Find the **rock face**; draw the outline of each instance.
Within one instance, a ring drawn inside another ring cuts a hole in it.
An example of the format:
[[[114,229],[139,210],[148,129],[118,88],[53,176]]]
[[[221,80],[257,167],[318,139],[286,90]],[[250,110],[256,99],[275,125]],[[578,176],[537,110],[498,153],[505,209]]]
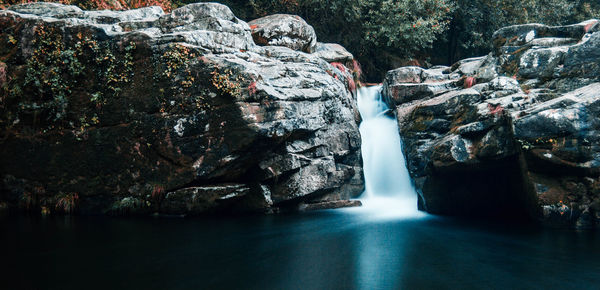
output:
[[[420,207],[432,213],[467,216],[521,217],[526,216],[537,218],[550,225],[583,228],[600,227],[600,67],[600,25],[596,19],[574,25],[553,27],[536,24],[520,25],[503,28],[494,34],[494,52],[485,57],[463,60],[450,67],[435,67],[428,70],[416,67],[403,67],[387,73],[383,92],[387,101],[396,107],[408,167],[420,195]]]
[[[331,65],[317,54],[308,54],[279,46],[259,46],[254,43],[249,25],[235,17],[228,7],[213,3],[190,4],[167,14],[155,7],[126,11],[83,11],[76,7],[46,3],[32,3],[0,11],[0,153],[1,205],[35,211],[130,214],[160,213],[181,215],[229,211],[270,211],[276,208],[347,199],[360,193],[363,185],[359,151],[360,143],[354,98],[348,88],[352,80],[346,67],[340,64]],[[293,31],[273,29],[281,39],[304,38]],[[296,49],[312,51],[316,43],[313,32],[302,46]],[[304,25],[299,31],[312,30],[304,21],[295,19]]]

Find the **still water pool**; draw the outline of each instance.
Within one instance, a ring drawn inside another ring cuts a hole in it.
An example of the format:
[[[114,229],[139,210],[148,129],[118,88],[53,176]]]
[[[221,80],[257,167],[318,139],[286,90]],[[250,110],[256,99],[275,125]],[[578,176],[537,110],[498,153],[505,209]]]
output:
[[[3,289],[396,289],[560,289],[600,289],[600,233],[545,229],[523,226],[491,224],[422,215],[417,217],[375,218],[369,214],[348,210],[327,210],[313,213],[229,218],[118,218],[96,217],[0,217],[2,254],[0,275]]]

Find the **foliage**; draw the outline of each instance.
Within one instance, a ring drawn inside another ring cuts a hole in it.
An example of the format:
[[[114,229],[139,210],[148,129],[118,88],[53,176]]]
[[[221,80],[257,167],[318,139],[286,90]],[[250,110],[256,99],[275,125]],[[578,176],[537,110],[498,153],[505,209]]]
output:
[[[65,49],[63,42],[62,35],[52,27],[38,26],[34,31],[36,37],[32,43],[35,48],[32,54],[27,60],[26,76],[24,86],[33,92],[33,94],[38,96],[37,100],[31,103],[21,103],[24,109],[36,110],[41,109],[46,106],[49,111],[49,118],[53,121],[61,120],[66,114],[66,110],[68,105],[67,98],[72,92],[73,85],[69,80],[76,79],[82,72],[82,66],[77,57],[77,52],[70,49]]]
[[[364,5],[367,9],[364,30],[364,36],[367,41],[374,46],[389,49],[394,49],[402,55],[409,56],[413,56],[416,52],[429,47],[434,40],[447,29],[448,14],[451,10],[452,6],[448,1],[425,0],[419,1],[396,1],[386,0],[379,3],[376,1],[366,1]],[[412,44],[409,46],[405,45],[408,43]]]
[[[152,199],[157,200],[164,198],[164,194],[166,193],[165,188],[163,185],[159,185],[157,184],[152,187],[152,191],[151,195]]]
[[[460,59],[487,54],[491,48],[490,41],[493,33],[499,28],[510,25],[535,22],[550,25],[562,25],[580,22],[584,20],[600,16],[600,4],[595,1],[585,0],[485,0],[453,0],[455,7],[449,29],[435,44],[432,52],[433,62],[450,64]]]

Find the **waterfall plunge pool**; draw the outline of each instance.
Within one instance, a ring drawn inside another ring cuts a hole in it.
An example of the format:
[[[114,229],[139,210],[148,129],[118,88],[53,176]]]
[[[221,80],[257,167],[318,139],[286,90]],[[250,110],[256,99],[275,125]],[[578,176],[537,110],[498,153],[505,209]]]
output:
[[[448,289],[479,289],[483,288],[510,289],[592,289],[600,285],[600,232],[582,232],[488,224],[437,217],[371,219],[369,213],[344,210],[327,210],[310,213],[264,216],[175,219],[160,218],[46,217],[9,216],[0,219],[2,254],[2,289]]]

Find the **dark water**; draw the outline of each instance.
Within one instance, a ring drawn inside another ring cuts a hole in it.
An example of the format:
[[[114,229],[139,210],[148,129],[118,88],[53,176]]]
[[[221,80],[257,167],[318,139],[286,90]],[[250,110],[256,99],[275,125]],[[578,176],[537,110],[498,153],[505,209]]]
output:
[[[54,217],[48,218],[12,217],[0,219],[2,252],[0,278],[0,289],[38,288],[43,289],[366,289],[556,289],[600,289],[600,233],[582,232],[484,224],[434,217],[398,220],[371,220],[362,215],[339,210],[301,214],[232,218],[190,219],[142,218],[126,219],[99,217]]]

